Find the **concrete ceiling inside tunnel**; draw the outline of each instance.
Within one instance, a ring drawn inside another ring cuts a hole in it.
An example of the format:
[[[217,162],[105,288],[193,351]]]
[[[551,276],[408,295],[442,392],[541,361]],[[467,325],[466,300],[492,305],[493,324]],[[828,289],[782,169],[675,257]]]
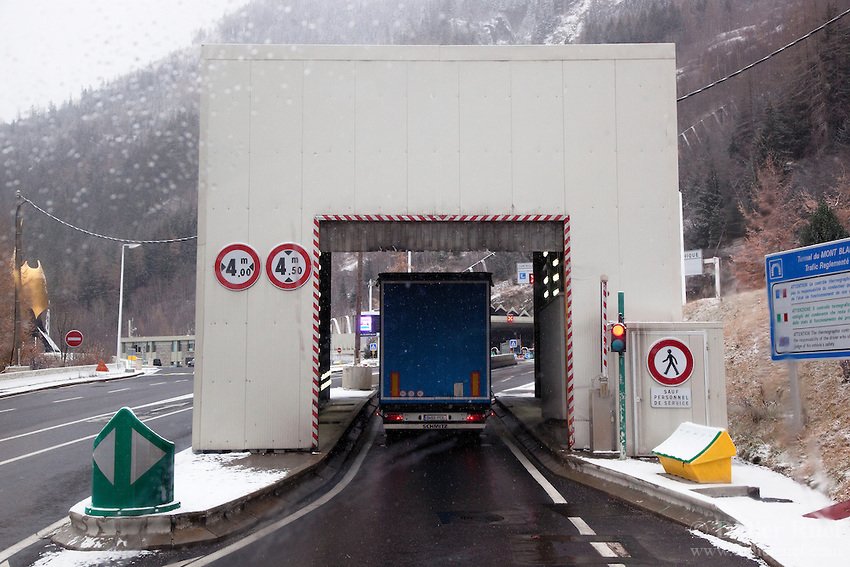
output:
[[[484,250],[508,252],[558,251],[564,248],[564,224],[559,221],[498,222],[464,221],[439,222],[389,221],[368,222],[363,221],[323,221],[320,225],[320,247],[322,252],[417,251],[453,251]]]

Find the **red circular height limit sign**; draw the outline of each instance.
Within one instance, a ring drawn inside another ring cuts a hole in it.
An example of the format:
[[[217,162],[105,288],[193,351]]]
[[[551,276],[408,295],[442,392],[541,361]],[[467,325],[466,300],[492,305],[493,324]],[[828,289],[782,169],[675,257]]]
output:
[[[678,386],[687,381],[693,370],[694,363],[693,356],[688,346],[680,340],[673,338],[665,338],[657,341],[651,346],[647,357],[648,370],[655,381],[666,386]]]
[[[297,243],[288,242],[278,245],[269,253],[266,263],[266,274],[273,285],[284,290],[294,290],[305,284],[309,279],[312,273],[312,263],[306,250]]]
[[[216,258],[214,266],[215,275],[220,284],[226,288],[235,291],[245,290],[253,285],[260,276],[260,261],[257,253],[250,245],[239,243],[233,243],[223,248]]]
[[[83,342],[83,335],[81,331],[77,330],[71,330],[66,333],[64,338],[66,345],[70,347],[79,347]]]

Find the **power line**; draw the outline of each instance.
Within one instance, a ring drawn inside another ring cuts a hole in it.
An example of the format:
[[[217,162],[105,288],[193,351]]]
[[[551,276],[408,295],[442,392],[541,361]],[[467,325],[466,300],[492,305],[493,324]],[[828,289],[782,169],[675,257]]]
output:
[[[771,58],[822,30],[829,25],[850,14],[850,8],[802,36],[756,61],[726,76],[703,87],[676,99],[678,103],[690,97],[705,91],[742,73]]]
[[[78,227],[67,222],[46,211],[24,196],[19,194],[21,200],[29,204],[39,212],[67,227],[84,234],[111,241],[123,243],[140,244],[162,244],[182,242],[197,239],[197,235],[172,239],[152,240],[141,240],[127,239],[110,236],[97,233]]]

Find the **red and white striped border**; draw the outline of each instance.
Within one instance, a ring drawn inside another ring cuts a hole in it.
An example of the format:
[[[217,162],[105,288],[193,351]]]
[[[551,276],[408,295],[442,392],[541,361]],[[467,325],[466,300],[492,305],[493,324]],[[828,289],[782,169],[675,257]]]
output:
[[[567,420],[569,448],[573,448],[575,441],[573,353],[572,298],[571,275],[570,217],[566,215],[390,215],[383,214],[359,215],[340,215],[326,214],[314,216],[313,252],[314,256],[313,345],[313,446],[318,449],[318,421],[319,371],[319,259],[320,255],[319,238],[321,222],[503,222],[563,222],[564,240],[564,252],[563,271],[565,295]]]
[[[568,215],[564,220],[564,249],[563,270],[565,297],[566,347],[566,375],[567,411],[568,448],[572,449],[575,444],[575,402],[573,362],[573,327],[571,323],[572,305],[571,272],[571,251],[570,228],[570,219]]]
[[[569,223],[569,216],[563,215],[389,215],[375,214],[373,215],[319,215],[315,217],[318,222],[329,221],[381,222],[562,222]]]
[[[320,381],[319,345],[320,337],[319,323],[320,319],[319,313],[320,287],[320,244],[319,240],[320,230],[319,220],[315,217],[313,229],[313,317],[312,326],[313,330],[312,359],[313,364],[312,403],[311,409],[312,415],[312,425],[311,430],[313,451],[317,451],[319,447],[319,403]]]

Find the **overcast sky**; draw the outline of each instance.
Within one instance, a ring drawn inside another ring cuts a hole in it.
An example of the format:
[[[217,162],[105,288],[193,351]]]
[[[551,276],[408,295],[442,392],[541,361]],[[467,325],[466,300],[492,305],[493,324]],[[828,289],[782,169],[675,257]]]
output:
[[[166,55],[176,49],[190,44],[197,30],[211,26],[223,15],[245,4],[244,0],[0,0],[0,121],[10,121],[20,113],[25,115],[32,106],[42,108],[52,101],[58,104],[71,98],[77,98],[81,90],[87,86],[97,87],[101,82],[141,67]]]

